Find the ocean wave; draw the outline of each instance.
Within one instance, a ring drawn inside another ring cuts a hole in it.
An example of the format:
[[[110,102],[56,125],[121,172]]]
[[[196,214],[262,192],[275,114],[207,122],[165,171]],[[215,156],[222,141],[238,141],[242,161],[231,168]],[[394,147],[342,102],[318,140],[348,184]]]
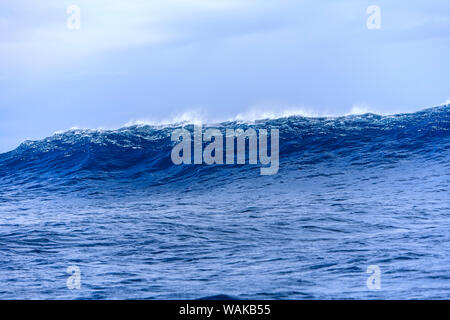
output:
[[[334,163],[346,162],[350,164],[363,163],[367,165],[380,165],[407,158],[416,157],[428,159],[445,157],[448,153],[450,137],[450,107],[447,105],[409,114],[400,114],[385,116],[373,114],[352,115],[337,117],[314,117],[294,116],[245,122],[236,120],[210,125],[220,130],[242,128],[278,128],[280,132],[280,169],[281,173],[297,169],[305,164]],[[217,165],[207,166],[176,166],[171,162],[170,153],[174,144],[169,137],[175,128],[183,127],[193,131],[193,126],[187,120],[176,124],[157,125],[137,124],[113,130],[72,129],[38,141],[26,141],[13,151],[0,155],[0,177],[3,181],[42,180],[49,181],[56,178],[101,180],[106,179],[126,179],[130,182],[139,179],[146,181],[148,185],[165,183],[184,177],[191,177],[212,170],[218,170]],[[222,167],[223,174],[227,175],[242,167],[242,164]],[[248,168],[257,168],[254,164]]]

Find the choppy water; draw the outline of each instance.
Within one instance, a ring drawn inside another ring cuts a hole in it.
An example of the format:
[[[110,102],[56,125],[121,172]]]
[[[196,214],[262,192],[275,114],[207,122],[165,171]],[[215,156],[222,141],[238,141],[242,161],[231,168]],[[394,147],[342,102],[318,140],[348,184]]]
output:
[[[443,106],[412,114],[389,116],[368,115],[343,117],[330,119],[294,117],[256,122],[252,125],[232,122],[220,124],[219,128],[242,127],[276,127],[280,129],[280,170],[276,176],[260,176],[258,165],[174,166],[170,159],[170,127],[135,126],[112,131],[74,130],[39,141],[25,143],[12,152],[0,155],[0,298],[98,298],[193,299],[220,294],[237,298],[268,299],[380,298],[385,299],[430,298],[445,299],[450,297],[450,106]],[[381,272],[381,290],[368,291],[366,270],[369,265],[379,265]],[[81,290],[69,290],[66,286],[67,266],[77,265],[81,271]]]

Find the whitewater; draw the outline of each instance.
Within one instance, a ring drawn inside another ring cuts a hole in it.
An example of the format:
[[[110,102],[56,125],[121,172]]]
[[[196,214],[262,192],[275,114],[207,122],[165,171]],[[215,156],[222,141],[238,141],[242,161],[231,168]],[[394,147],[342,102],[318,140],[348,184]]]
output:
[[[138,124],[114,130],[73,129],[38,141],[26,141],[14,150],[0,155],[0,299],[196,299],[220,295],[240,299],[447,299],[450,293],[450,106],[446,105],[408,114],[384,115],[368,114],[337,117],[311,117],[293,116],[247,122],[230,120],[214,126],[223,132],[227,129],[279,128],[279,170],[276,175],[260,176],[260,165],[174,165],[170,157],[174,143],[169,136],[180,124],[157,126]],[[367,268],[372,265],[380,266],[381,274],[381,290],[370,290],[367,286]],[[79,266],[82,288],[73,290],[67,288],[68,266]],[[193,131],[193,124],[182,124],[184,128]]]

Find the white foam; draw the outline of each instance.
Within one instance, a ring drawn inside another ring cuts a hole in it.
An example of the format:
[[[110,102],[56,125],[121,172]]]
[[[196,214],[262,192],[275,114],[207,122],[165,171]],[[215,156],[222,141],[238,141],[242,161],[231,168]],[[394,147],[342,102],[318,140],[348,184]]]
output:
[[[311,117],[315,117],[320,116],[319,114],[303,108],[297,107],[291,107],[282,110],[278,110],[274,111],[265,109],[253,108],[245,112],[237,114],[236,116],[226,120],[231,121],[253,122],[258,120],[275,119],[284,118],[294,116]]]
[[[193,124],[208,123],[205,111],[200,110],[196,109],[194,110],[186,111],[180,114],[161,120],[154,120],[144,119],[132,120],[124,124],[124,127],[135,126],[135,125],[142,126],[148,125],[153,126],[158,126],[156,127],[172,125],[190,123],[188,124]]]

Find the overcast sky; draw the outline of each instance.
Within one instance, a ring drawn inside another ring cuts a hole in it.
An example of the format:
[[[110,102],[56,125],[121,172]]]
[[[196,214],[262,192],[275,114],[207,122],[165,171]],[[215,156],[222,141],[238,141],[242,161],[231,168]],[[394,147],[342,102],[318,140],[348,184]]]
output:
[[[286,115],[294,112],[313,115],[337,115],[368,111],[382,113],[411,112],[443,103],[450,98],[450,0],[421,1],[341,0],[310,1],[292,0],[123,0],[1,0],[0,5],[0,152],[11,150],[25,139],[38,139],[72,127],[113,128],[135,121],[168,121],[200,116],[205,121],[264,116],[268,113]],[[369,16],[366,11],[369,5],[378,5],[381,10],[381,30],[368,30],[366,23]],[[81,9],[80,29],[70,30],[67,25],[67,9],[72,3]]]

